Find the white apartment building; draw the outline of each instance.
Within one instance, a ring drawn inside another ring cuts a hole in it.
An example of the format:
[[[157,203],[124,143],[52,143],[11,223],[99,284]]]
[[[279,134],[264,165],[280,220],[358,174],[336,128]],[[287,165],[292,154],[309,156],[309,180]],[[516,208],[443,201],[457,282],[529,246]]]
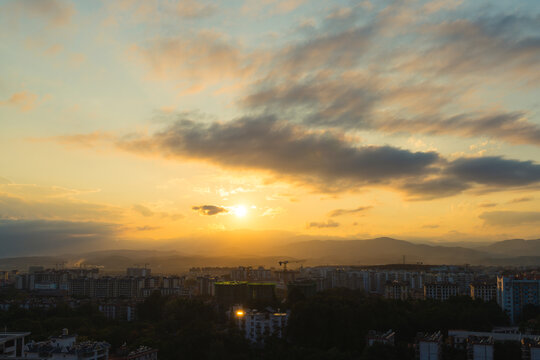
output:
[[[31,334],[29,332],[4,332],[0,334],[0,358],[14,358],[22,356],[25,345],[25,337]]]
[[[245,310],[240,307],[233,307],[233,314],[236,324],[244,334],[245,338],[254,343],[264,343],[264,338],[268,336],[276,336],[281,338],[288,320],[289,314],[287,313],[276,312],[268,310],[264,311],[252,310]]]

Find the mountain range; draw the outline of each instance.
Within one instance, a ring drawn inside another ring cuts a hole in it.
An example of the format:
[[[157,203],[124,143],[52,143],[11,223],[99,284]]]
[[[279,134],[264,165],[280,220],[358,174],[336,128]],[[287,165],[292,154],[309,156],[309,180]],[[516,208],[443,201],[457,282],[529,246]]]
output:
[[[289,243],[278,242],[275,247],[268,247],[263,255],[251,255],[245,252],[235,256],[210,253],[206,255],[167,250],[107,250],[55,256],[40,256],[0,258],[0,269],[16,269],[23,270],[32,265],[42,265],[48,267],[58,266],[65,263],[69,266],[99,266],[108,272],[122,272],[127,267],[148,265],[156,272],[169,273],[187,271],[190,267],[219,266],[259,265],[277,267],[280,260],[300,261],[304,266],[325,265],[372,265],[397,263],[418,264],[461,264],[505,266],[510,265],[540,266],[540,239],[530,240],[517,239],[507,240],[470,248],[463,246],[454,246],[450,243],[438,244],[422,244],[385,237],[363,240],[308,240]]]

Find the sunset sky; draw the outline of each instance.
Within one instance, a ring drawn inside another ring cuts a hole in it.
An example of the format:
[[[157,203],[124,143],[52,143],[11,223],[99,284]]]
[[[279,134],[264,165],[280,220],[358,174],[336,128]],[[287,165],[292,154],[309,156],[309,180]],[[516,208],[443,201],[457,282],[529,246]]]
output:
[[[19,0],[0,2],[0,237],[4,244],[25,244],[27,253],[72,248],[78,244],[97,248],[123,241],[151,246],[182,239],[208,237],[219,241],[232,231],[280,232],[284,234],[361,239],[382,236],[425,241],[493,241],[511,238],[539,238],[540,234],[540,5],[538,1],[468,1],[462,0],[396,1],[237,0],[221,1],[103,1]]]

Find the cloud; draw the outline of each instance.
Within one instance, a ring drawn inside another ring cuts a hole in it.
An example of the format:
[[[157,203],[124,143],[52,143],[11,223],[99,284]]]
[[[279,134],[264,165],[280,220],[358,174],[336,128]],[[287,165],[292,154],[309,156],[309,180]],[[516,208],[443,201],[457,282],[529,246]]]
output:
[[[449,177],[439,176],[439,177],[410,182],[406,182],[399,187],[406,192],[409,200],[429,200],[452,196],[456,195],[470,188],[470,185],[456,177]]]
[[[325,72],[296,81],[292,79],[279,84],[267,83],[258,84],[240,103],[250,109],[262,109],[267,113],[273,113],[289,117],[298,122],[321,127],[337,127],[349,129],[375,130],[393,134],[399,133],[435,135],[454,135],[462,137],[488,136],[514,144],[529,144],[540,145],[540,126],[528,120],[525,112],[466,113],[449,116],[441,115],[441,111],[457,96],[454,89],[428,85],[423,86],[404,84],[398,88],[390,87],[381,79],[359,72],[331,76]],[[382,113],[378,111],[381,107],[397,110]]]
[[[213,215],[224,214],[229,213],[227,209],[223,207],[212,205],[202,205],[200,206],[194,206],[193,205],[192,210],[197,211],[201,215],[211,216]]]
[[[216,12],[217,8],[215,5],[193,0],[182,0],[177,3],[175,9],[176,14],[183,18],[193,19],[197,19],[205,17],[212,15]]]
[[[331,211],[327,216],[334,217],[345,215],[348,215],[363,212],[372,208],[372,206],[361,206],[363,207],[358,207],[354,209],[338,209]]]
[[[108,220],[122,217],[122,209],[107,205],[90,203],[70,198],[58,198],[24,199],[13,195],[0,193],[0,218],[21,219],[38,219],[83,221],[91,219],[95,220],[99,219],[104,220]]]
[[[176,221],[181,219],[184,218],[184,215],[177,213],[162,212],[157,212],[152,210],[146,206],[140,204],[136,204],[132,206],[132,210],[136,212],[145,217],[159,216],[159,217],[163,218],[167,218],[173,221]]]
[[[396,118],[377,121],[372,125],[375,129],[391,133],[397,133],[401,132],[413,134],[442,135],[456,135],[464,137],[470,137],[487,136],[499,139],[514,144],[531,144],[540,146],[540,126],[528,121],[523,112],[512,112],[508,113],[500,113],[489,115],[462,114],[446,118],[442,118],[438,116],[416,118],[412,119],[400,119]]]
[[[65,1],[57,0],[15,0],[7,3],[6,7],[8,12],[9,11],[20,16],[31,16],[40,18],[46,21],[49,25],[56,26],[63,26],[69,24],[73,15],[74,15],[75,11],[73,4]]]
[[[528,82],[535,82],[540,80],[538,73],[538,64],[540,57],[540,33],[538,29],[538,15],[527,16],[507,15],[497,15],[491,17],[469,20],[459,19],[426,25],[423,29],[426,40],[433,44],[427,51],[419,53],[417,58],[405,66],[412,70],[449,75],[465,75],[470,76],[492,74],[500,76],[513,76]]]
[[[463,2],[463,0],[435,0],[427,3],[423,6],[423,10],[424,10],[426,14],[431,14],[444,10],[453,10],[460,6]]]
[[[255,58],[243,52],[240,46],[227,40],[224,34],[211,31],[201,31],[191,36],[163,38],[158,38],[141,45],[132,45],[131,52],[137,60],[141,60],[150,68],[153,79],[162,80],[175,80],[185,85],[188,89],[192,89],[194,85],[203,86],[216,83],[223,80],[240,79],[253,73]]]
[[[422,228],[429,229],[435,229],[440,227],[440,225],[434,224],[425,224],[427,225],[423,225]]]
[[[25,256],[49,254],[58,256],[68,252],[94,250],[98,248],[110,248],[114,246],[114,241],[120,229],[118,225],[104,222],[81,222],[38,220],[22,220],[0,219],[0,248],[2,248],[1,257],[16,256]]]
[[[318,191],[327,193],[349,191],[355,191],[367,186],[385,186],[406,192],[409,200],[426,200],[456,195],[466,190],[498,191],[535,185],[540,182],[540,165],[532,161],[523,161],[496,156],[472,158],[461,157],[451,161],[433,151],[417,152],[390,146],[361,145],[356,138],[332,130],[313,130],[307,127],[278,120],[272,116],[244,117],[225,122],[192,121],[183,114],[179,114],[177,120],[152,134],[132,134],[117,138],[114,142],[116,146],[124,150],[145,156],[157,156],[173,159],[187,159],[212,163],[222,167],[243,170],[256,170],[267,174],[270,180],[284,180],[297,185],[306,185]]]
[[[149,208],[139,204],[135,204],[137,205],[133,205],[132,209],[142,215],[142,216],[149,217],[154,215],[154,212],[149,209]]]
[[[121,140],[117,143],[123,149],[144,154],[156,153],[168,157],[181,157],[213,162],[226,167],[258,169],[271,172],[276,176],[290,177],[299,182],[312,184],[322,189],[342,190],[349,187],[371,184],[385,184],[397,179],[421,176],[433,172],[432,167],[441,159],[435,152],[413,152],[389,146],[359,146],[331,132],[315,132],[269,118],[242,118],[225,123],[217,123],[203,124],[184,119],[176,122],[164,130],[147,137],[132,136]]]
[[[113,135],[105,132],[95,131],[95,132],[84,134],[62,135],[46,138],[46,140],[50,140],[66,145],[71,145],[79,147],[85,147],[90,148],[96,146],[101,143],[112,140],[114,137]],[[42,139],[35,139],[34,137],[33,141],[44,140]]]
[[[482,203],[478,205],[479,207],[484,208],[496,207],[499,204],[495,203]]]
[[[136,228],[139,231],[149,231],[159,229],[160,227],[145,225],[144,226],[140,226]]]
[[[540,165],[530,161],[521,161],[492,156],[493,157],[467,158],[462,158],[452,161],[445,170],[446,173],[455,176],[465,182],[471,182],[488,186],[505,187],[511,187],[531,185],[540,181]]]
[[[492,226],[512,226],[527,225],[540,224],[540,212],[536,212],[534,211],[530,212],[508,211],[494,211],[492,212],[486,212],[482,213],[479,217],[484,220],[484,224]]]
[[[19,110],[24,112],[32,110],[37,104],[38,100],[38,95],[25,91],[15,93],[8,98],[8,99],[4,101],[0,101],[0,105],[7,106],[11,106],[19,109]]]
[[[307,226],[307,228],[332,228],[339,227],[340,225],[340,224],[332,220],[328,220],[327,222],[310,222]]]
[[[521,198],[517,198],[513,199],[507,203],[517,203],[526,202],[534,200],[534,198],[532,197],[519,197]]]

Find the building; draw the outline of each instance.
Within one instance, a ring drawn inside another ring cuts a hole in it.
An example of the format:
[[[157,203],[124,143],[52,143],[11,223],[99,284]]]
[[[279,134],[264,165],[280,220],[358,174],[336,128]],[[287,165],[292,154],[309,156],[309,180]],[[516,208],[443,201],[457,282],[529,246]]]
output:
[[[114,302],[108,302],[102,303],[98,305],[98,309],[109,319],[115,320],[134,321],[136,317],[137,304],[133,302],[119,301]]]
[[[417,336],[417,345],[416,349],[417,353],[417,359],[422,360],[441,360],[441,356],[442,354],[441,349],[442,339],[443,337],[440,331],[432,334],[419,333]]]
[[[389,299],[398,300],[407,300],[410,296],[410,284],[407,282],[401,282],[397,280],[392,281],[387,281],[385,288],[385,298]]]
[[[213,296],[215,295],[214,290],[214,284],[217,280],[217,278],[216,277],[212,277],[208,275],[204,275],[206,276],[198,276],[197,278],[197,282],[196,295],[205,296]]]
[[[145,346],[141,346],[134,350],[129,350],[126,346],[122,346],[115,355],[110,357],[110,360],[158,360],[158,350]]]
[[[250,266],[248,267],[241,266],[236,268],[231,271],[231,279],[234,281],[268,281],[272,280],[272,271],[261,266],[255,269]]]
[[[451,297],[459,295],[459,286],[456,284],[445,282],[443,283],[426,283],[424,286],[424,299],[432,299],[442,301],[448,300]]]
[[[57,337],[53,337],[46,341],[40,342],[36,342],[32,341],[25,345],[24,350],[23,357],[30,359],[51,359],[74,360],[109,360],[109,351],[110,345],[105,342],[86,341],[77,343],[77,335],[69,335],[67,328],[63,330],[63,334]]]
[[[149,277],[151,274],[151,269],[149,268],[143,267],[145,268],[137,267],[126,268],[126,275],[129,277]]]
[[[486,302],[497,299],[497,283],[479,282],[475,283],[470,283],[470,295],[472,299],[480,299]]]
[[[522,360],[540,360],[540,337],[535,337],[533,338],[523,338],[521,341],[521,346]]]
[[[25,337],[31,334],[29,332],[4,332],[0,334],[0,358],[14,358],[23,356],[23,352],[25,345]]]
[[[494,352],[494,341],[492,337],[488,336],[486,337],[470,336],[467,340],[467,360],[493,360]]]
[[[368,346],[372,346],[375,344],[380,344],[394,346],[395,342],[395,331],[394,333],[391,329],[383,333],[375,331],[376,330],[370,330],[368,333],[367,340],[367,344]]]
[[[536,276],[532,277],[522,276],[499,276],[497,279],[497,302],[508,315],[513,323],[519,322],[522,312],[524,306],[530,304],[538,306],[539,304],[540,288],[540,279]]]
[[[263,344],[266,337],[270,336],[274,336],[281,338],[287,323],[289,315],[288,313],[276,312],[272,309],[268,309],[264,311],[252,310],[245,310],[241,307],[232,307],[232,315],[236,325],[243,333],[246,339],[247,339],[253,343]]]

